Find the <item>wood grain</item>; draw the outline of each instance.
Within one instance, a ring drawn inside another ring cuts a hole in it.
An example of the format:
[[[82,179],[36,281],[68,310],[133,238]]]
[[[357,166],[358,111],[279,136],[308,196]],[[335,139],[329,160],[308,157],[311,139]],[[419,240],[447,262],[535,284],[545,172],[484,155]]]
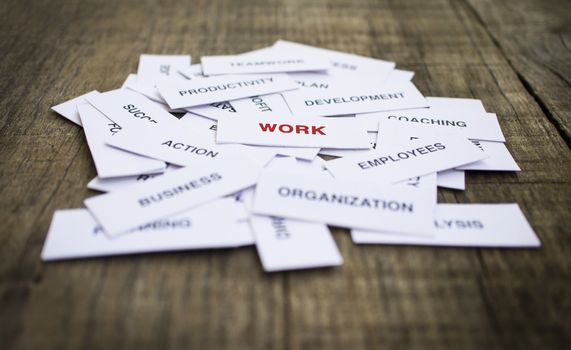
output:
[[[571,272],[569,112],[570,108],[569,1],[365,1],[332,0],[244,1],[26,1],[4,0],[0,8],[0,92],[0,349],[182,349],[372,349],[460,349],[563,349],[571,346],[571,296],[568,288]],[[54,209],[80,207],[85,197],[95,194],[84,187],[96,173],[81,130],[49,110],[50,106],[94,89],[103,91],[118,87],[130,72],[135,72],[139,53],[192,54],[197,60],[201,55],[236,53],[266,46],[280,38],[396,61],[399,68],[416,71],[414,81],[426,96],[472,97],[481,99],[488,110],[497,113],[510,149],[523,171],[519,173],[468,173],[466,192],[439,190],[440,202],[485,203],[518,202],[544,244],[540,250],[433,248],[353,245],[345,230],[332,229],[346,263],[340,268],[269,274],[262,271],[254,248],[153,254],[42,264],[39,255]]]

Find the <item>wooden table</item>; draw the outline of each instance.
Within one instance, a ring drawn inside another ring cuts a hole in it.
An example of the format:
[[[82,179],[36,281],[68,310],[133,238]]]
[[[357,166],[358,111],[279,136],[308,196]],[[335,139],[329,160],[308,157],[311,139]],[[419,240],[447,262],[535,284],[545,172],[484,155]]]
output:
[[[0,6],[0,88],[0,349],[333,349],[462,349],[569,349],[571,344],[571,214],[570,167],[571,99],[571,1],[414,0],[410,1],[231,1],[160,2],[156,1],[31,1],[3,0]],[[54,210],[82,206],[83,199],[93,194],[85,185],[96,173],[81,129],[50,111],[51,106],[96,88],[101,91],[117,88],[130,72],[135,72],[140,53],[191,54],[198,60],[201,55],[237,53],[269,45],[279,38],[396,61],[399,68],[416,71],[414,82],[426,96],[481,98],[487,110],[497,112],[510,149],[523,171],[519,173],[468,173],[466,191],[439,190],[440,202],[483,203],[518,202],[541,239],[542,249],[464,249],[379,246],[355,246],[345,230],[332,230],[345,260],[343,267],[296,272],[264,274],[254,248],[153,254],[43,264],[39,255]]]

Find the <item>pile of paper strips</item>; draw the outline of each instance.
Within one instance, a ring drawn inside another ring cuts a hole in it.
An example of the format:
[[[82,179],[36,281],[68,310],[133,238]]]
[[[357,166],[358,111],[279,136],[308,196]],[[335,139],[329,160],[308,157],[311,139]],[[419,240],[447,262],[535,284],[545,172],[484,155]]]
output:
[[[391,62],[279,40],[273,46],[238,55],[201,57],[201,64],[191,65],[191,56],[141,55],[137,74],[131,74],[120,89],[104,92],[93,91],[53,107],[56,112],[83,128],[98,176],[86,186],[105,193],[85,200],[86,209],[56,210],[42,253],[43,260],[52,260],[135,253],[212,248],[229,248],[255,244],[265,271],[273,271],[341,265],[343,261],[327,225],[349,228],[354,242],[361,244],[390,244],[492,247],[537,247],[541,244],[517,204],[437,204],[437,187],[465,190],[465,171],[521,171],[508,150],[496,115],[485,110],[480,100],[423,96],[411,81],[414,73],[397,69]]]

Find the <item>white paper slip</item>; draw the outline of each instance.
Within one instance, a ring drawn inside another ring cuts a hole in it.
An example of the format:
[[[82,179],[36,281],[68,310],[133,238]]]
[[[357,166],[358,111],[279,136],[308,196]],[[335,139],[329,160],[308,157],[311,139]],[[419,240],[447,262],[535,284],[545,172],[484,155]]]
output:
[[[456,132],[468,138],[473,139],[503,142],[505,140],[497,119],[496,115],[478,114],[460,114],[449,117],[443,116],[431,108],[414,110],[387,112],[380,112],[368,116],[379,122],[379,129],[387,122],[393,122],[401,124],[406,128],[421,128],[426,132],[439,133],[446,132]],[[370,123],[368,130],[372,125]]]
[[[342,261],[341,256],[331,235],[325,224],[300,221],[278,217],[262,216],[251,216],[250,221],[254,234],[258,253],[265,271],[278,271],[311,268],[340,265]],[[321,164],[317,159],[311,162],[299,162],[290,157],[275,157],[265,169],[276,171],[295,171],[301,174],[313,174],[317,176],[323,176],[330,177]],[[246,191],[242,199],[247,209],[252,208],[253,191]]]
[[[268,161],[275,154],[265,150],[251,149],[241,145],[216,145],[212,133],[197,132],[193,131],[177,120],[180,126],[176,128],[170,127],[165,128],[159,127],[151,128],[139,126],[132,126],[111,138],[106,139],[107,144],[120,149],[181,166],[194,166],[212,163],[218,161],[231,161],[239,158],[254,161],[261,157]]]
[[[80,126],[82,126],[79,114],[77,108],[77,106],[86,102],[87,97],[99,94],[99,91],[94,90],[82,95],[74,98],[57,105],[51,107],[52,110],[74,123]]]
[[[251,55],[201,56],[201,60],[202,68],[204,75],[239,74],[273,73],[303,71],[317,71],[330,69],[331,65],[327,60],[320,57],[305,55],[288,55],[274,54],[271,52],[265,52],[261,54]]]
[[[160,176],[167,172],[170,172],[179,169],[181,167],[170,164],[161,172],[137,175],[131,176],[108,178],[104,179],[96,176],[87,184],[87,188],[98,191],[103,192],[111,192],[116,190],[125,188],[134,184],[144,182],[157,176]]]
[[[481,149],[490,157],[479,161],[456,168],[462,170],[495,171],[519,171],[521,170],[515,161],[504,143],[498,142],[490,142],[475,140],[470,141]]]
[[[262,95],[297,89],[297,84],[285,74],[277,74],[269,75],[231,75],[217,76],[200,79],[193,79],[186,82],[161,82],[157,84],[158,90],[171,108],[184,108],[237,99],[253,96]]]
[[[267,117],[238,118],[232,117],[223,117],[218,120],[216,139],[217,143],[239,143],[253,145],[301,147],[321,147],[351,149],[369,149],[369,142],[366,131],[362,124],[357,123],[353,120],[330,118],[309,118],[287,117],[283,118]]]
[[[251,216],[250,221],[254,233],[257,250],[265,272],[270,272],[288,270],[303,269],[341,265],[343,261],[342,257],[328,229],[324,224],[299,221],[267,216]]]
[[[127,85],[133,82],[136,82],[137,80],[137,75],[132,73],[130,74],[129,74],[123,83],[121,87],[122,89],[127,88]]]
[[[178,72],[188,79],[192,79],[198,76],[198,77],[202,77],[203,76],[201,64],[193,64],[193,65],[181,67],[178,67]]]
[[[393,185],[396,186],[401,186],[416,191],[416,195],[429,201],[436,207],[437,200],[436,174],[432,173],[424,176],[411,178]],[[430,236],[433,234],[425,231],[423,232],[404,232],[394,233],[394,235],[403,235],[426,236]]]
[[[249,150],[258,150],[264,152],[272,152],[272,157],[276,154],[295,157],[306,160],[313,160],[316,156],[320,148],[292,147],[280,147],[270,146],[266,147],[262,146],[243,146]],[[191,130],[203,132],[212,132],[213,140],[215,136],[217,127],[217,122],[192,114],[188,113],[179,120],[186,123],[191,129]]]
[[[245,117],[254,117],[258,116],[263,117],[273,116],[272,117],[282,118],[291,116],[291,113],[286,103],[281,94],[268,94],[270,95],[254,96],[243,99],[232,100],[231,104],[235,109],[238,115]]]
[[[87,188],[98,191],[103,192],[110,192],[127,187],[133,185],[137,183],[143,182],[155,177],[163,175],[163,173],[157,173],[153,174],[144,174],[132,176],[128,176],[111,178],[104,179],[97,176],[90,181],[87,185]]]
[[[390,112],[378,112],[359,114],[356,117],[364,121],[368,121],[368,131],[377,130],[380,119],[387,119],[387,116],[398,116],[401,112],[405,118],[408,112],[420,114],[424,112],[437,118],[419,120],[418,115],[412,116],[410,120],[402,118],[401,123],[408,125],[418,124],[427,125],[431,125],[435,128],[444,130],[464,127],[465,122],[458,119],[467,115],[470,120],[475,120],[479,123],[477,119],[487,114],[492,115],[486,112],[480,100],[475,99],[432,97],[424,97],[429,104],[429,108],[423,108],[403,110],[398,110]]]
[[[520,171],[520,169],[506,147],[504,143],[475,140],[471,140],[475,147],[487,155],[487,159],[457,167],[461,170],[477,170],[500,171]],[[421,139],[435,135],[438,130],[427,129],[420,125],[406,125],[394,120],[381,120],[379,124],[379,143],[380,147],[396,143],[400,143],[410,139]],[[485,115],[482,117],[478,119],[485,119],[489,117]],[[461,135],[462,133],[456,133]]]
[[[104,178],[127,176],[153,172],[161,172],[167,167],[164,162],[117,149],[109,146],[105,144],[105,139],[121,131],[121,127],[107,118],[92,106],[86,103],[78,106],[78,109],[89,148],[99,177]]]
[[[235,159],[204,166],[196,166],[180,169],[121,190],[89,198],[84,201],[86,206],[109,235],[116,235],[124,232],[151,221],[171,216],[212,200],[238,191],[253,185],[257,180],[259,168],[251,165],[243,159]]]
[[[159,124],[174,125],[178,124],[178,119],[152,101],[138,93],[125,89],[117,89],[86,98],[88,102],[100,111],[108,118],[119,124],[126,129],[133,125],[155,126]]]
[[[308,174],[314,177],[323,177],[331,179],[332,178],[331,174],[327,172],[324,165],[325,161],[318,157],[311,161],[303,160],[299,160],[292,157],[281,157],[277,156],[265,167],[264,171],[282,171],[290,173]]]
[[[158,220],[138,228],[129,234],[114,238],[108,238],[87,209],[81,209],[59,210],[55,212],[41,255],[42,260],[46,261],[141,253],[213,248],[229,248],[253,244],[252,234],[244,223],[238,221],[244,211],[232,200],[222,198],[173,217]]]
[[[426,96],[426,98],[430,104],[430,108],[437,111],[447,117],[452,116],[460,116],[468,114],[477,115],[481,115],[487,113],[480,99],[458,98]]]
[[[431,226],[435,205],[432,198],[421,196],[422,192],[403,186],[382,186],[356,182],[342,181],[321,176],[311,176],[307,174],[267,171],[261,176],[256,189],[253,208],[254,214],[277,216],[308,221],[324,223],[344,227],[350,227],[374,230],[386,230],[402,232],[416,232],[425,230]]]
[[[419,124],[407,125],[395,120],[390,119],[388,120],[380,120],[378,136],[377,140],[379,149],[382,149],[386,147],[391,147],[396,144],[405,144],[411,141],[418,141],[427,138],[433,138],[439,136],[454,135],[464,137],[464,135],[456,131],[450,131],[446,133],[439,130],[432,129],[428,129]],[[484,153],[489,157],[490,156],[479,143],[474,143],[477,141],[470,140],[474,147],[476,149]]]
[[[297,163],[300,167],[316,173],[326,172],[329,176],[332,176],[326,171],[325,162],[322,158],[318,157],[316,157],[316,158],[310,161],[297,159]]]
[[[358,85],[350,88],[323,90],[315,90],[301,89],[292,91],[284,92],[283,95],[289,107],[294,115],[321,116],[331,116],[380,111],[386,111],[413,108],[427,107],[428,103],[415,86],[410,82],[400,82],[399,84],[381,85],[377,86],[367,85],[362,86]]]
[[[129,74],[128,78],[125,81],[121,87],[121,89],[125,89],[130,90],[144,96],[153,102],[159,107],[167,112],[171,112],[184,113],[184,110],[180,109],[171,109],[160,95],[156,87],[146,84],[145,85],[138,83],[136,74]]]
[[[129,79],[124,83],[123,87],[143,95],[151,100],[159,103],[166,104],[166,103],[160,94],[157,88],[153,84],[147,83],[143,83],[139,82],[136,76],[133,78]]]
[[[419,176],[407,179],[403,181],[396,183],[395,186],[404,186],[415,189],[419,191],[425,191],[426,193],[421,196],[431,197],[434,204],[438,203],[437,202],[437,173],[432,173],[423,176]]]
[[[352,155],[362,154],[372,149],[376,149],[377,137],[378,134],[375,132],[367,132],[367,137],[369,144],[369,149],[340,149],[324,148],[320,149],[319,154],[332,156],[339,157],[354,156]]]
[[[137,74],[138,80],[140,83],[144,83],[154,85],[155,83],[164,79],[180,78],[179,68],[188,67],[191,63],[191,55],[160,55],[142,54],[140,56]]]
[[[462,136],[454,134],[442,134],[430,137],[424,137],[419,140],[383,144],[379,143],[376,150],[363,154],[335,159],[326,163],[327,168],[336,178],[356,180],[371,179],[381,183],[393,183],[410,178],[453,168],[487,158],[486,154],[473,145],[469,140]]]
[[[227,101],[219,102],[198,106],[193,107],[185,108],[186,111],[204,117],[211,119],[216,120],[222,116],[227,115],[238,115],[236,110],[231,103]]]
[[[488,247],[539,247],[541,242],[531,227],[517,204],[438,204],[436,212],[436,217],[430,231],[434,235],[427,237],[420,237],[397,235],[388,233],[353,230],[352,234],[353,242],[361,244],[393,244],[416,245],[445,246]]]
[[[360,79],[382,79],[388,75],[395,67],[395,63],[358,55],[326,49],[282,40],[278,40],[273,46],[274,53],[281,53],[285,55],[294,53],[296,54],[309,55],[313,57],[320,57],[328,60],[333,67],[328,71],[332,74],[338,76],[356,76]]]
[[[459,190],[465,190],[465,172],[461,170],[450,169],[448,170],[441,171],[437,173],[437,186],[440,187]]]
[[[145,96],[152,101],[156,103],[157,106],[166,111],[172,113],[183,113],[186,111],[183,109],[171,109],[166,103],[155,86],[147,83],[142,83],[138,81],[136,75],[132,75],[135,77],[127,80],[124,84],[122,88],[128,89]]]
[[[411,81],[413,78],[415,74],[413,71],[408,71],[404,70],[394,69],[389,73],[385,79],[386,82],[399,81]]]

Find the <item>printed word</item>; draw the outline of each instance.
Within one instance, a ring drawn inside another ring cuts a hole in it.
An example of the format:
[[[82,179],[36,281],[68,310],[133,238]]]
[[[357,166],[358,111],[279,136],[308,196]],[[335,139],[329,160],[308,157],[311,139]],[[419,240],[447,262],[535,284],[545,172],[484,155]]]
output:
[[[204,186],[223,179],[221,175],[217,173],[213,173],[209,175],[198,178],[200,179],[193,180],[169,189],[164,190],[153,195],[152,195],[138,199],[138,202],[141,207],[145,207],[153,203],[161,202],[162,201],[173,197],[179,194],[187,192]]]
[[[297,134],[304,134],[323,135],[327,135],[323,132],[324,126],[316,126],[300,125],[280,124],[278,127],[278,124],[260,123],[258,124],[263,132],[275,132],[277,126],[277,130],[283,133],[290,133],[294,132]]]
[[[251,101],[263,112],[268,111],[272,111],[272,109],[265,103],[263,99],[258,96],[253,96],[252,98],[251,96]]]
[[[275,231],[277,239],[286,239],[290,238],[290,235],[284,222],[285,220],[284,218],[276,217],[271,217],[271,224]]]
[[[278,188],[278,194],[283,197],[287,197],[305,199],[311,201],[315,201],[331,203],[335,203],[343,205],[359,207],[363,207],[386,210],[408,212],[412,213],[414,211],[414,207],[412,203],[407,203],[391,200],[387,200],[376,198],[361,198],[357,196],[341,194],[318,193],[312,190],[304,190],[297,188],[291,188],[284,186]]]
[[[122,107],[133,115],[133,116],[142,120],[148,120],[153,123],[157,124],[157,121],[153,119],[142,111],[131,104],[126,105]]]
[[[484,229],[484,224],[479,220],[435,220],[434,224],[436,228],[441,229]]]
[[[400,92],[398,93],[394,93],[371,95],[367,95],[344,97],[339,97],[322,99],[310,100],[305,100],[305,105],[308,106],[321,105],[325,105],[356,102],[369,101],[384,100],[404,98],[404,93]]]
[[[161,145],[165,145],[172,148],[193,153],[200,155],[211,156],[209,157],[215,158],[218,154],[218,152],[215,152],[204,148],[200,148],[190,145],[186,145],[183,143],[178,143],[171,140],[169,140],[162,143],[161,144]]]
[[[432,145],[428,145],[411,150],[397,153],[395,156],[391,155],[378,158],[369,161],[357,163],[361,169],[368,169],[372,167],[383,165],[389,161],[396,162],[402,160],[409,159],[411,156],[414,157],[427,154],[441,150],[443,150],[447,147],[440,143],[435,143]]]
[[[183,229],[191,227],[191,220],[184,218],[186,219],[174,220],[166,220],[168,219],[154,221],[137,227],[138,228],[128,231],[130,232],[141,231],[165,229]],[[99,234],[104,232],[102,226],[96,226],[93,232],[94,235]]]
[[[296,64],[300,64],[304,63],[304,61],[300,59],[294,59],[296,60],[291,59],[293,60],[289,60],[267,61],[262,61],[240,62],[230,62],[229,64],[234,67],[251,66],[271,65]]]
[[[411,117],[411,118],[404,116],[396,116],[392,115],[387,118],[390,119],[395,119],[400,121],[404,121],[420,123],[427,124],[434,124],[444,126],[450,126],[467,127],[466,122],[462,121],[457,121],[445,120],[426,118],[421,118]]]
[[[239,82],[223,84],[206,87],[201,87],[196,89],[180,90],[178,92],[181,96],[205,93],[224,90],[233,89],[240,87],[244,87],[258,85],[262,85],[273,82],[273,77],[265,78],[256,79],[249,81],[239,81]]]

